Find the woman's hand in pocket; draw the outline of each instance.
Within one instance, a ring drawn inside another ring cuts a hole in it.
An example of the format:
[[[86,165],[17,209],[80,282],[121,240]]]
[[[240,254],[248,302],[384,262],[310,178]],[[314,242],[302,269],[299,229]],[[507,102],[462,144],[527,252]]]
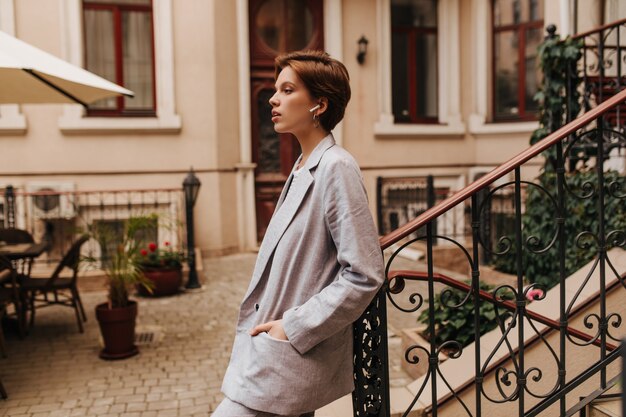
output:
[[[270,337],[280,340],[288,341],[288,338],[283,328],[282,320],[276,320],[257,325],[250,332],[250,336],[255,336],[263,332],[267,332]]]

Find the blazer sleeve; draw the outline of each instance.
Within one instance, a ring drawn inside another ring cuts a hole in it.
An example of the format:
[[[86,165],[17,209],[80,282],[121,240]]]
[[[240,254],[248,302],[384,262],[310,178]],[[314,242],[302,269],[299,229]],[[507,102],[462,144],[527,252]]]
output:
[[[328,230],[337,249],[337,258],[328,261],[338,263],[340,268],[337,278],[329,285],[301,305],[287,310],[283,315],[283,326],[290,343],[299,353],[304,354],[322,341],[354,322],[363,312],[382,284],[384,279],[382,250],[379,245],[378,235],[368,205],[366,193],[358,166],[355,161],[348,159],[340,159],[332,162],[323,178],[325,188],[323,195],[324,215]]]

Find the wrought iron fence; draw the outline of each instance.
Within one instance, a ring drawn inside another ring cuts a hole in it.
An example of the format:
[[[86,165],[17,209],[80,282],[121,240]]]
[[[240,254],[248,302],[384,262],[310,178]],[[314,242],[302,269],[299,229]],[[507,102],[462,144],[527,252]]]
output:
[[[622,19],[596,29],[575,36],[573,38],[582,42],[582,55],[574,72],[569,77],[578,77],[582,84],[574,82],[568,82],[567,98],[577,97],[571,90],[575,88],[581,93],[579,99],[580,111],[579,115],[592,109],[613,96],[626,87],[626,19]],[[622,103],[606,113],[601,120],[605,128],[616,128],[622,131],[626,126],[626,104]],[[616,146],[608,149],[609,153],[621,147]],[[572,108],[575,104],[569,101],[568,108]],[[554,36],[556,28],[549,35]],[[571,115],[567,122],[571,121]]]
[[[437,344],[432,337],[427,346],[412,345],[403,353],[410,364],[427,363],[428,372],[405,389],[412,397],[402,415],[407,416],[412,410],[434,416],[501,416],[572,415],[580,409],[581,401],[593,401],[593,393],[603,393],[616,386],[619,379],[619,340],[626,334],[624,292],[626,285],[626,170],[612,164],[610,149],[626,150],[626,136],[621,128],[607,128],[605,117],[621,116],[620,108],[626,101],[626,92],[622,90],[533,146],[380,240],[382,249],[404,241],[387,261],[386,272],[388,283],[354,327],[355,345],[365,349],[355,351],[355,416],[389,416],[390,408],[387,353],[385,296],[390,307],[412,315],[427,310],[430,334],[437,335],[443,326],[455,326],[454,322],[439,321],[441,315],[472,305],[473,337],[470,345],[464,346],[454,338]],[[466,284],[441,274],[433,257],[435,240],[453,245],[465,260],[469,271]],[[516,277],[514,285],[500,285],[488,292],[481,289],[481,249],[493,259],[507,261]],[[435,222],[455,207],[463,207],[470,213],[471,237],[469,242],[435,229]],[[417,240],[426,245],[427,271],[395,271],[394,260],[405,248]],[[497,227],[495,216],[484,216],[499,192],[513,198],[503,227]],[[534,175],[534,167],[527,162],[547,151],[554,155],[554,170],[538,180],[529,181]],[[482,308],[493,307],[496,329],[481,337],[480,331]],[[426,292],[413,292],[408,284],[415,280],[423,280],[428,284]],[[436,283],[444,284],[439,311],[431,301],[436,295]],[[533,198],[533,213],[524,212],[523,200]],[[540,281],[534,271],[551,269],[546,281]],[[583,266],[569,264],[570,260],[581,257],[590,261]],[[449,358],[444,362],[439,355],[445,352]]]
[[[452,195],[456,191],[448,185],[442,185],[438,178],[430,175],[425,177],[377,177],[376,205],[379,234],[384,235],[392,232]],[[481,214],[482,218],[480,235],[488,247],[496,239],[498,232],[509,231],[514,212],[513,195],[508,189],[504,188],[494,191],[495,185],[488,190],[483,190],[478,195],[478,200],[482,207]],[[471,227],[471,212],[468,206],[460,206],[447,212],[433,222],[433,227],[435,236],[440,233],[458,240],[471,241],[472,232]],[[489,252],[483,252],[481,258],[483,263],[491,263],[491,258]],[[425,226],[408,237],[412,239],[425,233]],[[523,197],[525,194],[525,184],[522,188]],[[438,244],[436,239],[433,244]]]
[[[0,188],[0,228],[15,227],[26,230],[31,233],[35,240],[48,243],[48,249],[44,255],[36,259],[35,263],[47,263],[59,261],[78,235],[91,231],[95,227],[105,226],[107,230],[114,234],[123,234],[125,222],[131,217],[155,215],[154,226],[143,231],[140,238],[146,242],[154,242],[161,246],[167,241],[171,247],[186,251],[185,199],[182,188],[82,191],[68,190],[64,183],[47,183],[33,189],[33,183],[26,189],[16,189],[11,186]],[[99,259],[107,256],[114,248],[101,248],[95,240],[91,239],[85,246],[85,250],[92,258]]]

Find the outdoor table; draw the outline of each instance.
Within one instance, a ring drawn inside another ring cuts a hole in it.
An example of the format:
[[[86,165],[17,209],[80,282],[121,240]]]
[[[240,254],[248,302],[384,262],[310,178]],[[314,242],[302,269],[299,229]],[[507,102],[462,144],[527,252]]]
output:
[[[0,255],[4,256],[13,261],[16,260],[28,258],[35,258],[41,255],[47,248],[47,243],[21,243],[17,244],[10,244],[0,245]]]
[[[16,244],[4,244],[0,245],[0,255],[4,256],[13,262],[28,259],[33,259],[39,256],[47,249],[48,245],[47,243],[20,243]],[[18,324],[20,322],[17,326],[21,337],[25,337],[26,329],[27,313],[25,308],[22,308],[26,305],[26,301],[20,295],[20,300],[16,301],[16,309],[21,310],[16,312]],[[6,282],[6,277],[0,277],[0,284],[4,279]],[[20,280],[23,276],[18,276],[18,285],[19,287]]]

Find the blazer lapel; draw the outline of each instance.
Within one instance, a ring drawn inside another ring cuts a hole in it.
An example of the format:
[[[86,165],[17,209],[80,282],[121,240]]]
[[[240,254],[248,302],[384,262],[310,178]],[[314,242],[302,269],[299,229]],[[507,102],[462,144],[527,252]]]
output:
[[[243,301],[245,301],[258,284],[261,277],[274,250],[296,213],[314,180],[311,170],[315,169],[319,163],[324,152],[336,144],[331,133],[320,142],[312,152],[299,175],[294,188],[290,189],[293,178],[293,170],[284,187],[280,196],[273,216],[267,229],[259,251],[254,271],[248,291]]]
[[[300,155],[297,159],[293,166],[289,176],[288,177],[282,190],[276,205],[275,207],[274,214],[272,217],[275,215],[282,204],[286,196],[289,189],[294,176],[293,173],[294,170],[298,165],[302,157],[302,155]]]

